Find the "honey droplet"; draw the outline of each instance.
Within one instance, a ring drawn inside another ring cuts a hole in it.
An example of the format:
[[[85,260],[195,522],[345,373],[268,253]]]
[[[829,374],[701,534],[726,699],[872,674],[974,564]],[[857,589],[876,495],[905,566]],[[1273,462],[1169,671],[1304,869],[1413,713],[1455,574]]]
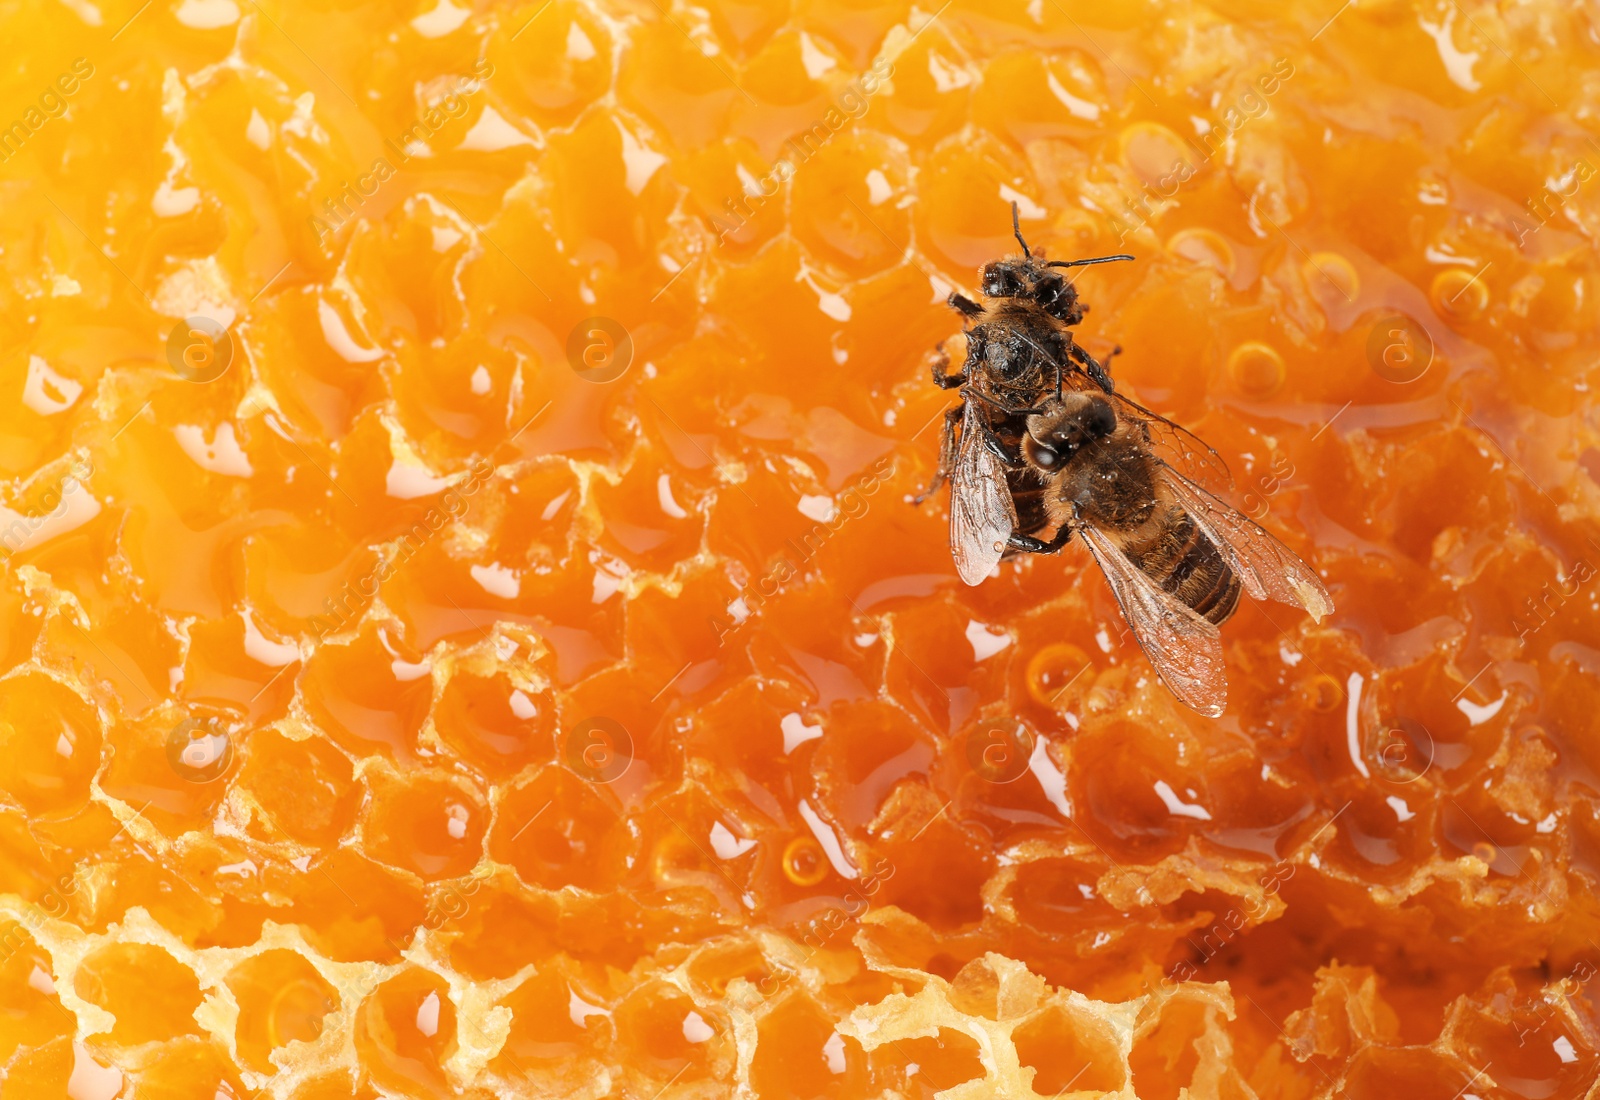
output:
[[[1286,367],[1280,354],[1269,345],[1258,341],[1247,341],[1236,346],[1230,354],[1227,365],[1228,374],[1239,391],[1247,396],[1261,398],[1273,395],[1282,387],[1286,377]]]
[[[1302,267],[1302,275],[1313,294],[1324,301],[1324,305],[1353,304],[1359,295],[1361,285],[1359,276],[1350,261],[1340,253],[1324,251],[1311,254]]]
[[[1191,227],[1176,232],[1167,241],[1166,250],[1171,255],[1199,265],[1212,267],[1230,281],[1237,271],[1237,258],[1233,247],[1229,241],[1213,230],[1197,227]]]
[[[1039,649],[1029,661],[1026,670],[1026,687],[1031,697],[1042,706],[1052,706],[1062,699],[1067,687],[1076,682],[1081,686],[1093,678],[1084,676],[1090,664],[1087,654],[1077,646],[1066,643],[1052,643]]]
[[[1196,158],[1191,149],[1175,131],[1159,123],[1143,120],[1132,123],[1122,130],[1120,137],[1121,158],[1146,186],[1156,189],[1162,196],[1170,196],[1192,170],[1183,171]]]
[[[1473,846],[1472,855],[1486,865],[1492,865],[1496,860],[1498,853],[1496,846],[1486,841],[1481,841]]]
[[[1443,318],[1453,321],[1467,321],[1477,318],[1488,305],[1489,293],[1482,280],[1460,268],[1451,268],[1440,272],[1433,279],[1430,290],[1430,299],[1437,313]]]
[[[807,887],[820,883],[827,875],[829,867],[825,852],[814,838],[807,836],[794,838],[785,848],[782,857],[784,875],[795,885]]]

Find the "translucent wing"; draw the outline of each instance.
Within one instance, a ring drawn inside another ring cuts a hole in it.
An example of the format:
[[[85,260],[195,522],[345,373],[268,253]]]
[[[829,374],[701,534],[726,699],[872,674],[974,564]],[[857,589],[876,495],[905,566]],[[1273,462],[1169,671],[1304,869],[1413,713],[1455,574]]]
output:
[[[1164,481],[1204,533],[1214,542],[1252,599],[1268,599],[1302,607],[1319,621],[1334,610],[1331,598],[1315,572],[1290,549],[1256,523],[1170,468]]]
[[[969,400],[965,409],[957,458],[952,483],[950,514],[950,538],[952,554],[961,579],[968,585],[976,585],[986,578],[1004,554],[1008,540],[1016,525],[1016,515],[1002,464],[983,442],[986,426],[976,401]]]
[[[1217,627],[1157,586],[1149,576],[1131,562],[1104,533],[1086,524],[1077,529],[1108,580],[1135,638],[1166,686],[1181,702],[1207,717],[1219,717],[1225,709],[1227,693],[1221,637]]]
[[[1218,489],[1226,489],[1233,485],[1232,477],[1225,462],[1217,452],[1189,431],[1120,394],[1111,394],[1111,399],[1117,403],[1120,415],[1143,424],[1151,442],[1166,460],[1190,479]]]

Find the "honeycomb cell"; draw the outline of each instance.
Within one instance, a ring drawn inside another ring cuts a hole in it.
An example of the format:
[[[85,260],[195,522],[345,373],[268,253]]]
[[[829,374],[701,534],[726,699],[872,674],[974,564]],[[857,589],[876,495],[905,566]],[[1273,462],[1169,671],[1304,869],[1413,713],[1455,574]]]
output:
[[[261,805],[272,825],[297,842],[314,846],[331,844],[354,823],[363,788],[355,781],[351,763],[333,745],[316,737],[294,741],[269,728],[252,734],[248,739],[238,784]]]
[[[135,943],[110,943],[91,952],[78,967],[74,979],[74,989],[83,999],[111,1013],[117,1020],[107,1039],[127,1046],[201,1033],[193,1015],[202,998],[197,978],[188,967],[159,946]]]
[[[297,893],[292,913],[313,945],[323,954],[338,961],[370,960],[391,963],[397,959],[405,944],[426,919],[426,904],[420,891],[409,882],[350,848],[333,848],[305,861],[304,874],[290,883]]]
[[[642,115],[667,134],[674,145],[681,149],[703,148],[726,132],[730,111],[740,95],[736,75],[726,68],[726,61],[702,52],[680,26],[664,18],[641,27],[632,37],[628,68],[618,76],[618,93],[624,104]]]
[[[838,59],[828,41],[785,30],[772,37],[741,69],[740,85],[750,97],[738,107],[733,129],[750,137],[759,148],[769,148],[788,135],[796,135],[794,147],[803,155],[816,147],[812,142],[831,137],[863,108],[853,101],[833,106],[834,118],[827,118],[827,86],[823,83],[838,67]],[[821,120],[823,130],[807,129],[812,120]]]
[[[611,1013],[590,990],[577,987],[559,971],[551,969],[535,975],[518,986],[506,1000],[512,1014],[511,1031],[499,1057],[510,1070],[525,1062],[536,1066],[581,1062],[602,1052],[611,1040],[615,1026]]]
[[[938,1094],[967,1082],[983,1079],[986,1075],[977,1040],[962,1032],[942,1027],[935,1037],[919,1037],[900,1040],[874,1052],[874,1063],[910,1097],[931,1100]]]
[[[994,871],[994,853],[985,846],[983,830],[975,825],[952,822],[947,813],[939,815],[936,804],[925,822],[892,841],[881,845],[876,859],[862,869],[862,879],[855,884],[854,896],[871,905],[895,905],[940,930],[951,931],[975,924],[984,918],[983,885]],[[859,909],[861,902],[851,903],[847,894],[847,905]],[[928,853],[939,852],[937,860],[927,858]]]
[[[120,1095],[129,1077],[109,1059],[66,1037],[51,1040],[20,1054],[11,1061],[4,1076],[0,1078],[0,1097],[11,1100],[45,1096],[82,1096],[96,1100],[109,1100]]]
[[[1178,997],[1167,1000],[1135,1039],[1129,1060],[1133,1087],[1139,1096],[1167,1100],[1177,1100],[1191,1087],[1201,1060],[1201,1049],[1212,1025],[1209,1013],[1216,1011],[1205,1004],[1186,998]]]
[[[247,596],[265,620],[284,632],[309,631],[314,637],[331,632],[368,606],[367,594],[360,590],[378,564],[378,556],[343,532],[314,524],[293,524],[251,533],[244,541],[243,552]],[[297,458],[302,469],[311,466],[295,449],[298,443],[282,440],[269,432],[267,436],[283,447],[285,474]],[[312,486],[307,473],[300,475],[301,494],[313,493],[320,498],[336,491]],[[281,502],[285,507],[303,504],[298,498]]]
[[[731,1033],[727,1020],[721,1015],[702,1008],[676,988],[665,984],[637,988],[616,1008],[615,1021],[618,1041],[624,1048],[638,1053],[639,1059],[634,1065],[663,1080],[704,1078],[729,1056]]]
[[[1032,51],[1009,53],[992,60],[985,66],[982,81],[974,95],[972,114],[990,131],[1007,135],[1022,146],[1045,139],[1087,138],[1109,107],[1099,66],[1085,52],[1074,50],[1055,57],[1044,57]]]
[[[338,993],[301,954],[287,950],[274,948],[242,961],[227,975],[226,983],[241,1007],[234,1031],[240,1057],[249,1068],[264,1073],[275,1073],[272,1054],[292,1042],[313,1042],[322,1032],[326,1015],[340,1005]]]
[[[415,774],[404,779],[390,779],[374,774],[362,824],[366,851],[376,858],[430,880],[458,877],[470,872],[480,857],[489,813],[475,790],[438,775]]]
[[[482,675],[460,670],[447,682],[433,711],[434,726],[444,740],[465,759],[497,779],[510,779],[534,761],[553,759],[556,700],[551,691],[519,688],[504,674]]]
[[[1017,907],[1018,917],[1030,927],[1048,933],[1066,933],[1081,929],[1102,927],[1114,923],[1114,911],[1096,892],[1099,871],[1090,866],[1062,860],[1033,860],[1019,867],[1011,891],[1011,903]]]
[[[758,1095],[789,1100],[854,1096],[867,1086],[868,1070],[865,1057],[856,1040],[838,1034],[829,1015],[802,994],[791,994],[771,1009],[759,1023],[757,1053],[749,1076]]]
[[[726,997],[731,984],[737,981],[748,982],[763,990],[771,988],[774,984],[773,968],[758,947],[746,942],[735,941],[715,945],[695,957],[691,964],[689,974],[697,992],[703,997],[719,999]]]
[[[1182,771],[1178,769],[1175,751],[1128,735],[1129,731],[1112,722],[1085,734],[1074,749],[1076,800],[1092,809],[1092,824],[1086,824],[1102,843],[1110,844],[1130,858],[1149,860],[1181,847],[1188,831],[1186,824],[1208,813]]]
[[[978,266],[1010,250],[1012,243],[1006,234],[1007,192],[1022,196],[1028,187],[1019,158],[990,136],[984,135],[974,142],[951,139],[941,142],[922,166],[919,191],[917,235],[920,248],[964,279]],[[1025,237],[1031,230],[1037,236],[1039,213],[1032,207],[1021,221]]]
[[[595,490],[596,503],[604,519],[610,549],[633,570],[670,571],[675,564],[692,557],[698,547],[703,527],[699,516],[692,511],[694,499],[680,483],[675,494],[671,475],[663,470],[637,465],[616,485],[596,485]]]
[[[553,951],[553,933],[556,925],[555,906],[547,898],[535,903],[520,896],[520,891],[493,884],[486,886],[470,882],[456,889],[447,888],[444,897],[445,904],[435,903],[433,922],[448,921],[452,936],[449,959],[459,971],[477,980],[508,978],[520,968],[518,957],[503,950],[503,943],[510,942],[525,944],[529,953],[542,957]]]
[[[899,136],[929,145],[960,127],[966,115],[976,79],[961,51],[941,26],[932,25],[895,58],[888,72],[892,85],[882,93],[881,115],[875,116],[874,124],[884,123]]]
[[[613,38],[603,22],[592,9],[578,3],[558,2],[547,7],[533,3],[509,11],[504,15],[510,34],[493,38],[488,56],[499,76],[494,88],[534,118],[551,125],[567,124],[610,86],[613,76]]]
[[[359,1006],[354,1027],[355,1045],[376,1084],[405,1094],[428,1097],[453,1095],[442,1063],[456,1050],[456,1010],[446,981],[431,972],[412,967],[380,984]]]
[[[0,1100],[375,1100],[379,1097],[976,1097],[1593,1099],[1600,1001],[1597,510],[1593,109],[1600,83],[1590,13],[1575,5],[1068,5],[1028,0],[719,0],[706,4],[254,4],[209,0],[116,9],[75,1],[0,7],[0,161],[0,884]],[[968,397],[929,381],[938,345],[960,366],[973,348],[950,293],[976,295],[979,266],[1015,253],[1013,203],[1029,247],[1053,259],[1131,254],[1133,261],[1066,271],[1089,311],[1073,340],[1110,366],[1116,390],[1214,445],[1239,482],[1217,492],[1289,542],[1328,583],[1338,609],[1320,622],[1252,598],[1220,630],[1230,708],[1209,720],[1173,700],[1084,548],[1011,556],[975,587],[954,575],[947,491],[929,493],[945,414]],[[1378,323],[1401,312],[1433,340],[1427,372],[1399,372]]]
[[[0,786],[31,813],[52,816],[81,807],[88,798],[90,781],[100,765],[102,738],[100,721],[93,708],[63,683],[41,674],[24,672],[6,679],[0,695],[0,750],[9,762],[0,777]]]
[[[1116,1037],[1097,1020],[1081,1017],[1059,1009],[1048,1009],[1021,1024],[1011,1035],[1020,1062],[1036,1071],[1031,1087],[1038,1095],[1056,1095],[1066,1091],[1113,1093],[1124,1088],[1126,1075]]]
[[[306,707],[332,737],[355,754],[378,750],[405,761],[415,757],[417,735],[428,715],[433,693],[429,665],[397,647],[384,627],[366,629],[347,645],[324,645],[302,672],[301,689]]]
[[[475,448],[489,449],[510,436],[516,428],[505,424],[503,411],[515,383],[515,362],[508,354],[484,342],[454,343],[441,349],[430,343],[402,366],[393,384],[398,411],[407,431],[422,439],[443,433]],[[409,551],[437,524],[442,525],[441,516],[456,513],[477,518],[483,514],[481,467],[455,468],[459,460],[440,447],[427,459],[445,465],[458,481],[449,490],[413,511],[402,550]],[[448,217],[438,215],[433,223],[414,225],[411,232],[440,242],[461,234],[459,216]],[[433,284],[450,279],[467,246],[463,236],[432,271]],[[449,327],[453,317],[435,318],[438,328]],[[397,256],[390,265],[404,269],[411,266]],[[414,292],[428,300],[429,285]]]
[[[157,712],[145,719],[113,730],[109,739],[115,753],[101,783],[106,792],[135,806],[142,806],[152,820],[190,829],[206,825],[227,790],[229,773],[235,767],[236,747],[244,731],[237,715],[196,709],[188,713],[172,710]]]
[[[911,244],[911,214],[907,206],[909,165],[891,140],[876,131],[859,128],[837,135],[796,166],[793,185],[796,208],[793,231],[809,252],[861,277],[879,272],[901,262]]]
[[[140,1073],[140,1094],[160,1100],[175,1100],[195,1096],[208,1096],[225,1100],[246,1100],[251,1094],[221,1047],[207,1040],[185,1038],[165,1044],[160,1061]]]
[[[586,890],[607,889],[618,880],[629,847],[621,819],[590,779],[582,778],[562,768],[546,766],[529,782],[506,794],[488,841],[491,857],[511,864],[527,882],[553,889],[571,886]]]
[[[562,227],[563,242],[580,262],[617,268],[619,278],[643,278],[650,286],[638,288],[645,294],[653,294],[666,279],[657,279],[652,270],[658,241],[641,230],[659,223],[670,201],[663,173],[642,171],[642,163],[660,164],[659,153],[653,158],[655,140],[625,116],[590,110],[569,131],[553,134],[539,170],[560,196],[566,213]],[[617,320],[625,324],[635,321],[630,312]],[[625,303],[620,300],[610,308],[614,311]]]
[[[715,235],[717,246],[731,255],[749,255],[779,235],[784,227],[783,206],[777,201],[783,184],[780,175],[788,172],[761,154],[751,141],[742,139],[721,139],[692,150],[677,168],[700,216],[706,220]]]
[[[73,1014],[63,1009],[56,991],[51,962],[22,925],[13,922],[0,928],[0,988],[4,990],[4,1007],[0,1011],[0,1065],[7,1061],[20,1048],[39,1047],[59,1037],[73,1034]]]

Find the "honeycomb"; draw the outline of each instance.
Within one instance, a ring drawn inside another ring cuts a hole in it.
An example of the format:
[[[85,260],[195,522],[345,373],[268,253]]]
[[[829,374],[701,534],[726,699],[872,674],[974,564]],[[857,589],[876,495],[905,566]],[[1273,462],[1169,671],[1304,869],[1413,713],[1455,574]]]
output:
[[[0,15],[0,357],[0,1100],[331,1100],[350,1097],[987,1098],[1570,1100],[1600,1098],[1600,618],[1596,364],[1600,31],[1594,5],[1466,0],[1086,4],[1071,0],[540,0],[499,3],[264,0],[22,0]],[[955,579],[942,500],[914,508],[950,398],[928,383],[928,353],[960,328],[944,299],[1009,250],[1011,202],[1031,243],[1059,259],[1129,251],[1137,261],[1083,270],[1084,346],[1113,361],[1119,386],[1213,442],[1234,470],[1235,500],[1319,569],[1339,609],[1320,625],[1282,606],[1250,604],[1225,628],[1231,704],[1215,722],[1184,709],[1159,685],[1083,551],[1008,563],[976,589]]]

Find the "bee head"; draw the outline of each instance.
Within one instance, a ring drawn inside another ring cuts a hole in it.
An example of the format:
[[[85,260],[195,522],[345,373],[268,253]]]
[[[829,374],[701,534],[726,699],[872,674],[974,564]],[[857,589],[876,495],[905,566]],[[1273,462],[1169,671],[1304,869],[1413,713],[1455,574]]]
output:
[[[1117,424],[1116,414],[1110,402],[1095,394],[1076,392],[1067,394],[1027,420],[1027,433],[1023,441],[1025,458],[1038,468],[1048,470],[1057,468],[1084,446],[1112,434]]]
[[[1036,266],[1030,259],[1009,259],[986,264],[981,272],[982,293],[989,298],[1011,298],[1024,296],[1031,287],[1030,269]]]
[[[1074,285],[1048,266],[1040,257],[1033,256],[996,261],[986,265],[981,272],[982,293],[989,298],[1012,298],[1032,303],[1049,315],[1070,325],[1081,322],[1086,307],[1080,303]]]
[[[1070,261],[1046,261],[1043,256],[1030,249],[1020,231],[1018,204],[1013,203],[1013,226],[1016,237],[1023,250],[1022,256],[993,262],[983,267],[980,274],[983,295],[992,298],[1014,298],[1031,302],[1044,312],[1068,325],[1075,325],[1082,321],[1086,306],[1080,302],[1074,285],[1055,269],[1089,265],[1118,260],[1132,260],[1130,255],[1118,255]]]

